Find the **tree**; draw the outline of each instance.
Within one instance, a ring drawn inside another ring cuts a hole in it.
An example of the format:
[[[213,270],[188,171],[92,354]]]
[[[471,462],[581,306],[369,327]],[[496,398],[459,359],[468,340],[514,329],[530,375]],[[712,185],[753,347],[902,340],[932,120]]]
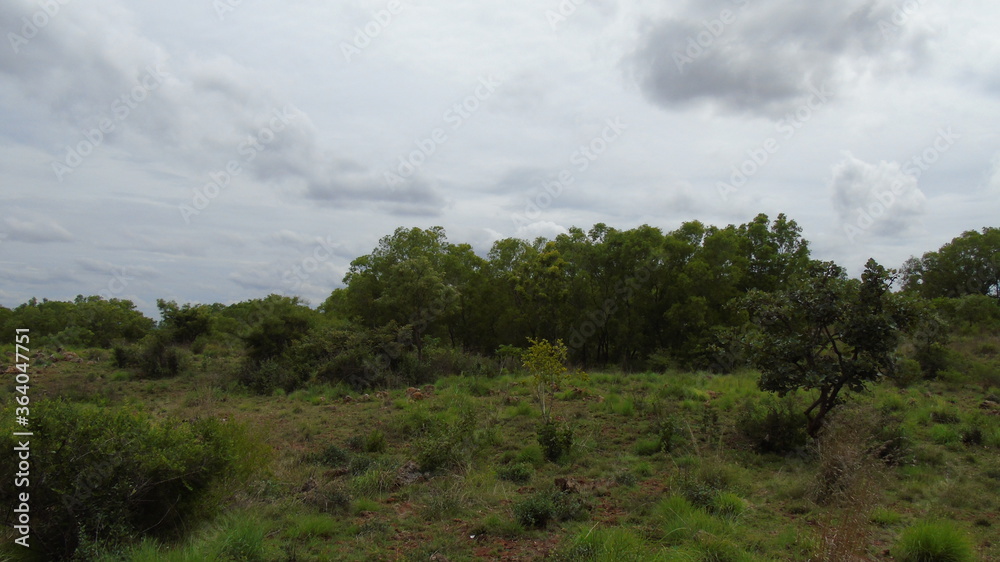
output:
[[[568,351],[562,340],[557,340],[554,345],[547,340],[539,340],[529,339],[530,347],[522,353],[523,364],[532,377],[533,392],[540,408],[544,423],[549,423],[551,419],[551,409],[555,393],[560,383],[568,378],[566,363]]]
[[[902,333],[910,330],[916,324],[916,311],[908,300],[890,292],[896,273],[869,259],[860,280],[848,280],[842,268],[831,262],[813,262],[803,277],[793,282],[788,289],[772,293],[753,290],[740,303],[749,313],[753,329],[748,336],[748,355],[760,372],[759,388],[782,395],[799,390],[819,391],[819,395],[805,411],[809,435],[816,437],[828,413],[844,400],[842,391],[859,392],[895,372],[895,354]]]
[[[169,334],[168,339],[177,343],[190,344],[203,334],[209,333],[211,326],[211,316],[210,307],[203,305],[193,305],[189,303],[180,306],[174,301],[167,301],[158,298],[157,305],[161,315],[160,328]]]
[[[916,293],[926,298],[945,297],[959,297],[970,294],[978,294],[990,296],[1000,301],[1000,228],[985,227],[980,231],[967,231],[941,247],[938,251],[925,253],[921,258],[911,257],[902,267],[902,282],[904,291]]]

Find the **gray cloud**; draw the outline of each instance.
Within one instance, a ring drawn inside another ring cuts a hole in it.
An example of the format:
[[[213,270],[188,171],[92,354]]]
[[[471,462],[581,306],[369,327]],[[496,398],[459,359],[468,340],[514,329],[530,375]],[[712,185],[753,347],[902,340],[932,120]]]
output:
[[[12,49],[0,49],[0,74],[12,78],[24,99],[32,99],[63,119],[70,135],[52,139],[54,160],[63,159],[66,145],[73,146],[85,138],[77,131],[98,127],[103,120],[113,121],[116,129],[103,137],[102,144],[124,145],[138,158],[166,158],[196,175],[220,171],[233,160],[260,181],[301,187],[293,192],[307,200],[334,201],[339,205],[371,201],[391,203],[382,207],[390,212],[427,214],[439,211],[445,200],[426,182],[398,194],[390,192],[377,177],[379,171],[347,158],[330,156],[331,148],[322,146],[310,117],[282,100],[285,96],[271,85],[274,77],[246,66],[223,54],[200,56],[190,52],[172,58],[162,46],[142,35],[131,21],[135,18],[111,0],[102,0],[99,8],[80,10],[65,8],[16,55]],[[0,29],[16,29],[24,16],[30,18],[39,8],[26,0],[17,0],[0,7]],[[131,95],[143,82],[156,85],[138,96]]]
[[[859,231],[868,231],[880,236],[901,236],[917,226],[925,210],[926,197],[920,189],[916,178],[903,172],[900,163],[883,161],[876,164],[867,163],[847,153],[843,160],[834,166],[830,186],[835,209],[843,225],[856,227]],[[856,235],[861,233],[852,231]]]
[[[75,238],[71,233],[54,221],[42,218],[31,220],[26,220],[16,217],[9,217],[3,220],[6,227],[6,240],[36,244],[40,243],[63,242],[72,242]]]
[[[782,0],[691,2],[680,14],[645,25],[636,51],[628,61],[635,78],[648,99],[658,105],[669,108],[705,103],[723,111],[775,116],[807,99],[815,88],[827,87],[839,91],[877,69],[881,72],[913,67],[925,54],[926,34],[892,24],[892,6],[886,2],[854,0],[837,3],[790,3]]]

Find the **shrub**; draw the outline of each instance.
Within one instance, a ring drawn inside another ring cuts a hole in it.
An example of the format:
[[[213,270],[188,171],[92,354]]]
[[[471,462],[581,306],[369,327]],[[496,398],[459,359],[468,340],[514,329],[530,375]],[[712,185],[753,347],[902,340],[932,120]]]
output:
[[[643,456],[649,456],[657,453],[661,451],[661,444],[660,439],[644,439],[637,441],[633,449],[636,455]]]
[[[568,453],[573,443],[573,433],[571,428],[565,426],[561,427],[557,426],[554,422],[549,421],[540,425],[537,431],[537,439],[542,448],[545,458],[550,461],[555,462]]]
[[[736,429],[739,436],[754,450],[761,453],[774,453],[785,454],[800,450],[806,446],[809,441],[805,417],[799,412],[795,401],[790,397],[780,400],[768,397],[764,402],[746,402],[737,414]]]
[[[537,529],[544,528],[553,517],[554,512],[554,508],[550,494],[537,493],[522,500],[514,505],[513,509],[516,520],[524,527]]]
[[[321,451],[310,457],[311,461],[320,463],[331,468],[338,468],[347,464],[350,459],[350,455],[345,451],[336,445],[330,444]]]
[[[516,520],[526,528],[540,529],[546,527],[551,520],[564,521],[581,519],[587,512],[586,506],[578,495],[571,493],[552,490],[550,491],[540,491],[518,502],[513,508]]]
[[[417,452],[416,461],[421,472],[435,472],[445,469],[459,466],[469,458],[473,449],[477,446],[476,439],[476,412],[470,408],[462,412],[458,419],[444,427],[429,433],[416,444]]]
[[[892,382],[899,388],[907,388],[922,379],[924,375],[920,362],[914,359],[904,358],[897,361],[897,368],[895,373],[891,378]]]
[[[369,453],[380,453],[385,451],[387,447],[386,435],[380,429],[373,429],[364,439],[362,443],[362,450]]]
[[[545,461],[544,453],[541,447],[537,444],[528,444],[518,454],[516,458],[517,461],[527,463],[535,467],[541,466]]]
[[[294,391],[302,385],[308,377],[308,373],[300,368],[292,367],[285,361],[279,358],[260,361],[248,360],[244,363],[237,377],[238,382],[256,394],[264,396],[271,396],[277,388],[283,390],[287,393]]]
[[[500,479],[519,484],[523,484],[530,481],[534,471],[532,466],[524,462],[520,462],[511,465],[503,466],[497,469],[497,475]]]
[[[130,344],[120,341],[113,344],[113,358],[115,366],[119,368],[127,368],[139,365],[138,354],[138,346],[135,344]]]
[[[34,429],[38,442],[32,449],[32,461],[46,470],[32,477],[32,510],[46,515],[32,520],[33,548],[48,559],[70,558],[77,548],[103,544],[109,546],[125,544],[144,534],[163,537],[213,512],[221,498],[245,482],[256,467],[267,464],[266,448],[251,439],[243,426],[207,419],[189,424],[171,421],[157,423],[149,415],[127,408],[105,409],[56,401],[38,404]],[[14,437],[1,436],[0,469],[12,475],[17,462]],[[0,501],[14,505],[14,489],[5,486],[0,489]]]
[[[903,531],[899,541],[893,551],[894,557],[901,562],[961,562],[974,560],[973,550],[969,539],[953,524],[945,522],[923,522],[912,526]]]

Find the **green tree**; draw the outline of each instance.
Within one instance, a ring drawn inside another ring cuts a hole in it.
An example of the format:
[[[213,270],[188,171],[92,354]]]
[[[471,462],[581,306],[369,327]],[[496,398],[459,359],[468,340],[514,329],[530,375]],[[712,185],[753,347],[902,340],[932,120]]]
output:
[[[911,257],[902,267],[902,283],[904,291],[916,293],[926,298],[945,297],[958,297],[970,294],[978,294],[990,296],[1000,301],[1000,228],[985,227],[980,231],[966,231],[936,251],[924,253],[921,258]]]
[[[248,357],[251,361],[258,362],[279,357],[293,342],[303,337],[315,323],[318,314],[300,301],[298,297],[289,297],[273,294],[250,305],[250,312],[245,314],[246,326],[241,337],[247,349]]]
[[[810,435],[816,436],[829,412],[843,401],[843,390],[858,392],[886,376],[894,375],[896,352],[902,334],[915,326],[916,314],[911,303],[890,291],[896,272],[884,268],[870,259],[860,280],[848,280],[842,268],[831,262],[815,262],[809,267],[806,275],[792,283],[791,288],[773,293],[754,290],[739,303],[748,310],[755,330],[748,335],[748,349],[751,360],[761,372],[760,389],[783,395],[797,390],[818,391],[819,395],[805,411]]]
[[[160,328],[169,334],[169,340],[179,343],[191,343],[201,335],[210,333],[212,314],[209,307],[204,305],[193,305],[189,303],[180,306],[174,301],[167,301],[158,298],[157,305],[161,315]]]

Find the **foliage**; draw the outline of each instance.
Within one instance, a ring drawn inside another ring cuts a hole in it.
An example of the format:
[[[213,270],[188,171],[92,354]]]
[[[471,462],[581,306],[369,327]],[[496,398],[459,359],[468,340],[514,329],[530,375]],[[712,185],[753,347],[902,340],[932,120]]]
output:
[[[171,421],[157,423],[148,415],[129,408],[102,409],[56,401],[33,406],[34,433],[41,438],[32,439],[32,463],[46,469],[32,474],[31,510],[46,516],[32,519],[32,545],[51,559],[70,557],[79,545],[124,544],[146,533],[160,537],[213,512],[216,498],[242,484],[254,470],[268,460],[264,448],[249,438],[244,427],[207,419],[188,424]],[[0,463],[9,474],[16,472],[15,438],[5,433]],[[0,488],[0,500],[15,506],[13,487]]]
[[[992,298],[996,304],[1000,304],[1000,228],[983,227],[980,231],[968,230],[936,251],[926,253],[920,258],[910,258],[903,267],[903,290],[921,295],[926,298],[945,297],[960,297],[966,295],[984,295]]]
[[[846,279],[842,268],[830,262],[813,264],[806,275],[795,283],[792,288],[774,293],[752,292],[741,302],[749,311],[755,330],[747,339],[751,359],[761,371],[760,388],[783,395],[795,390],[819,390],[819,396],[806,410],[809,434],[816,437],[827,414],[844,400],[841,391],[859,392],[895,372],[896,349],[900,341],[900,332],[911,329],[916,320],[916,314],[910,302],[889,292],[895,274],[869,259],[860,281]]]

